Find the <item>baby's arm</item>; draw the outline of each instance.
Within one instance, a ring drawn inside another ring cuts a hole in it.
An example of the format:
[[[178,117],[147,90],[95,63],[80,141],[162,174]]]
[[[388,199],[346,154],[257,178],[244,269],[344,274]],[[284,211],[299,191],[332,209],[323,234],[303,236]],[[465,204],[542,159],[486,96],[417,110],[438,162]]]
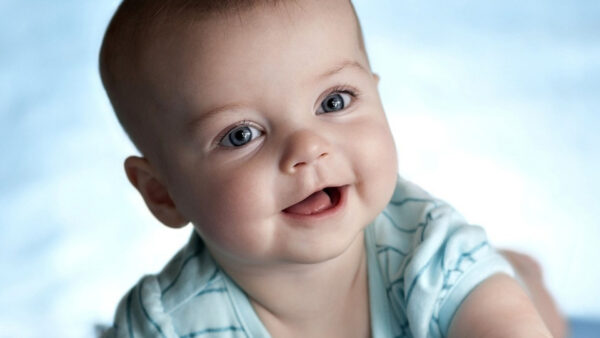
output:
[[[448,331],[448,337],[552,337],[532,302],[516,280],[504,274],[496,274],[485,280],[470,293],[458,309]]]

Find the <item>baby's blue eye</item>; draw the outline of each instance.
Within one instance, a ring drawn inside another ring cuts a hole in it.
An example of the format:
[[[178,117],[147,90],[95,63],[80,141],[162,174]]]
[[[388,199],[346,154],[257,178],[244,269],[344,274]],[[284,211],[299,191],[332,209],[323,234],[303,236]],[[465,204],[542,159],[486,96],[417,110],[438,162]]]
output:
[[[230,130],[220,141],[220,145],[227,147],[240,147],[248,143],[254,139],[262,134],[259,130],[249,125],[240,125]]]
[[[343,92],[334,92],[326,97],[321,103],[317,113],[326,113],[339,111],[344,109],[351,101],[351,95],[347,93]]]

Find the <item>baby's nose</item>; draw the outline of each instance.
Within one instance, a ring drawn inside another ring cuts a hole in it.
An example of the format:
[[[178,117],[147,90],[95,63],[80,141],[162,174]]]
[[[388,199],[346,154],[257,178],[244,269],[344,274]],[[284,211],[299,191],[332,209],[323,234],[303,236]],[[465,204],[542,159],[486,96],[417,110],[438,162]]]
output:
[[[292,174],[305,167],[312,165],[319,160],[320,160],[330,155],[331,147],[328,141],[317,133],[309,130],[301,130],[295,132],[288,137],[285,142],[283,155],[280,164],[280,169],[287,174]]]

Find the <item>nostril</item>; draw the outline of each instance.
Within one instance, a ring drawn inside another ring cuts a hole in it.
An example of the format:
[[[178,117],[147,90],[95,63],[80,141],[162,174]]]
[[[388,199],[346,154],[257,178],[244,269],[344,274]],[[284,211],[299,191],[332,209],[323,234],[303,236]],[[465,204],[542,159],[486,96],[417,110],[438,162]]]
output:
[[[293,168],[295,168],[306,165],[310,162],[302,161],[299,161],[293,165]],[[317,157],[317,160],[324,158],[328,156],[328,153],[325,152],[323,153]],[[313,161],[309,161],[311,162]]]
[[[297,163],[296,163],[292,166],[295,168],[306,164],[306,162],[299,162]]]
[[[286,163],[285,167],[292,172],[302,167],[311,165],[329,156],[329,152],[324,152],[319,155],[307,161],[308,157],[306,157],[302,160],[298,159],[294,161],[286,161]]]

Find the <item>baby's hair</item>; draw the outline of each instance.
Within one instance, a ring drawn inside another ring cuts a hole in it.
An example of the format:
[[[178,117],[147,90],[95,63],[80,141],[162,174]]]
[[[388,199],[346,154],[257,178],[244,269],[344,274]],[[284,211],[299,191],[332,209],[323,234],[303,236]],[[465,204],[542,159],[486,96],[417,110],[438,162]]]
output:
[[[245,11],[259,6],[274,7],[281,4],[290,3],[299,4],[299,0],[124,0],[117,9],[109,24],[101,46],[99,62],[101,79],[119,121],[122,126],[138,150],[144,155],[153,148],[150,143],[154,141],[151,135],[146,135],[148,129],[152,131],[152,111],[160,111],[166,109],[149,91],[140,75],[141,63],[152,40],[160,37],[163,31],[176,27],[184,27],[212,16],[241,14]],[[366,53],[361,27],[353,5],[349,0],[356,19],[360,46]]]

